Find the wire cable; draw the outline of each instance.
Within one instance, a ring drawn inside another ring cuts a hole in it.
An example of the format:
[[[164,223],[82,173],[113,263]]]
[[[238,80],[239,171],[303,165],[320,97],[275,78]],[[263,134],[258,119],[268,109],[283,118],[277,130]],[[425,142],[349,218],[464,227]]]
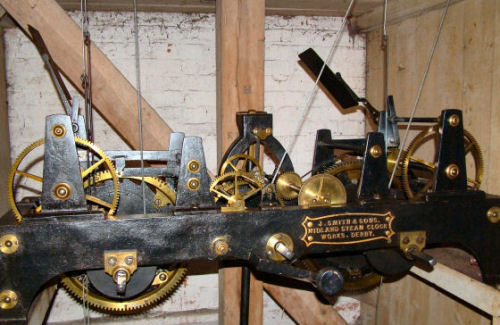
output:
[[[137,92],[137,104],[138,114],[139,136],[140,157],[141,179],[142,192],[143,208],[143,214],[146,215],[145,185],[144,178],[144,157],[142,121],[142,106],[141,83],[140,58],[139,44],[138,31],[139,33],[137,10],[137,1],[133,0],[134,10],[134,29],[135,51],[136,78]]]
[[[310,93],[305,105],[302,116],[295,132],[295,136],[292,141],[288,148],[283,155],[277,167],[274,172],[272,180],[269,184],[273,184],[282,165],[286,156],[293,151],[298,138],[299,133],[303,126],[311,107],[318,89],[318,84],[326,66],[331,60],[337,48],[341,38],[349,16],[352,8],[356,0],[351,0],[351,1],[342,20],[342,24],[330,49],[326,60],[325,60],[315,81],[314,87]]]
[[[400,145],[398,155],[396,161],[395,166],[399,166],[401,155],[403,151],[402,149],[405,146],[409,132],[422,92],[432,61],[439,39],[448,9],[450,4],[450,0],[448,0],[444,9],[439,26],[436,36],[434,40],[430,55],[428,60],[427,65],[422,78],[417,94],[410,117],[407,125],[403,140]],[[391,188],[392,183],[398,168],[396,167],[392,171],[388,187]]]

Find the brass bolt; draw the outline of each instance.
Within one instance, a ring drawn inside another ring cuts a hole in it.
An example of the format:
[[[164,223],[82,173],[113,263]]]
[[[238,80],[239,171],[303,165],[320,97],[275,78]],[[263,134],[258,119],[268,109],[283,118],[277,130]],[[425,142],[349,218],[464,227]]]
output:
[[[56,124],[52,129],[52,134],[57,138],[61,138],[65,136],[66,131],[64,126],[59,124]]]
[[[116,265],[117,261],[116,257],[112,256],[108,258],[107,263],[111,266],[112,266]]]
[[[313,228],[313,222],[309,221],[307,224],[307,227],[311,228],[312,226]]]
[[[496,206],[492,206],[487,212],[487,217],[491,223],[496,223],[500,221],[500,207]]]
[[[187,167],[189,172],[194,173],[198,172],[200,168],[200,164],[199,161],[195,160],[191,160],[188,164]]]
[[[127,256],[125,259],[125,263],[128,265],[132,265],[134,261],[134,257],[132,256]]]
[[[187,184],[188,188],[192,191],[197,191],[200,186],[200,181],[196,178],[192,178],[188,180]]]
[[[64,201],[68,199],[71,195],[72,192],[71,189],[70,185],[66,183],[57,183],[54,188],[53,193],[56,199]]]
[[[309,241],[313,241],[314,237],[313,239],[313,236],[308,236],[307,240]]]
[[[458,115],[456,114],[451,115],[448,119],[448,123],[453,127],[455,127],[459,125],[460,121],[460,119]]]
[[[374,158],[378,158],[382,156],[382,147],[381,149],[380,145],[375,145],[371,147],[369,153],[370,151],[370,155]]]
[[[460,171],[459,167],[455,164],[451,164],[446,167],[445,172],[446,176],[451,180],[457,178],[460,173]]]
[[[212,245],[214,254],[219,255],[217,256],[222,256],[227,254],[229,250],[229,246],[225,238],[217,238],[214,240]]]

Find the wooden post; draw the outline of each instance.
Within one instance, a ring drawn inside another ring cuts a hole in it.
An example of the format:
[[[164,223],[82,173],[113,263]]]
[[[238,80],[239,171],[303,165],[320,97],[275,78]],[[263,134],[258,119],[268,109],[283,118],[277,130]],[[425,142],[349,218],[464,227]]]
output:
[[[218,155],[219,161],[224,152],[238,135],[236,124],[236,111],[263,110],[264,106],[264,46],[265,0],[220,0],[216,2],[217,46],[217,105]],[[219,273],[220,288],[219,305],[219,324],[238,324],[240,313],[241,287],[241,268],[224,268]],[[249,324],[262,324],[262,308],[263,302],[262,283],[251,276],[250,291]]]
[[[0,4],[12,16],[29,36],[28,25],[32,26],[40,32],[55,62],[75,88],[82,92],[80,77],[82,73],[81,29],[54,0],[0,0]],[[119,135],[134,149],[139,149],[138,113],[137,106],[137,94],[135,89],[125,78],[121,73],[93,43],[91,50],[92,64],[93,102],[95,107]],[[165,150],[168,146],[171,129],[151,106],[143,98],[142,105],[144,150]]]
[[[3,30],[0,26],[0,150],[1,154],[0,163],[0,184],[7,184],[8,173],[10,169],[10,152],[9,129],[7,105],[6,77],[5,64],[5,56],[4,35]],[[2,195],[0,198],[0,215],[2,215],[10,209],[7,197],[7,195]]]

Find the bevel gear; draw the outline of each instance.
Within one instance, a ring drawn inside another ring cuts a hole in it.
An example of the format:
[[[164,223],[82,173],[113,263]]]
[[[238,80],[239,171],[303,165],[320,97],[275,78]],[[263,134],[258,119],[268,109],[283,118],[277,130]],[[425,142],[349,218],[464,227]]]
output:
[[[113,197],[111,202],[105,202],[89,194],[85,195],[87,201],[107,209],[103,211],[107,217],[112,216],[116,210],[118,204],[119,196],[118,178],[114,166],[111,161],[104,152],[91,142],[87,140],[76,137],[74,139],[76,147],[91,151],[93,155],[99,157],[99,161],[88,168],[82,170],[82,181],[85,181],[86,178],[103,165],[110,174],[113,182],[114,192]],[[45,143],[45,139],[41,139],[26,147],[16,159],[9,173],[7,191],[8,189],[8,200],[15,217],[19,223],[22,222],[23,217],[18,208],[15,200],[14,189],[15,184],[14,183],[16,174],[32,179],[41,183],[43,182],[43,178],[33,174],[18,170],[21,163],[28,154]],[[43,207],[40,208],[43,212]],[[40,207],[36,210],[39,211]]]
[[[276,190],[277,196],[286,200],[293,200],[297,198],[303,183],[301,178],[298,174],[294,172],[289,171],[281,174],[277,177],[276,182]]]
[[[418,148],[428,141],[436,139],[439,134],[439,130],[437,126],[433,126],[420,132],[410,143],[403,158],[402,171],[402,184],[405,192],[409,199],[417,199],[426,193],[433,185],[433,176],[436,166],[435,162],[432,162],[421,159],[414,156]],[[473,159],[475,172],[474,179],[467,177],[468,186],[474,189],[479,189],[481,184],[484,167],[482,152],[478,143],[471,133],[464,129],[463,131],[464,135],[465,154],[471,153]],[[430,175],[430,176],[426,178],[424,185],[418,189],[412,189],[410,182],[410,172],[417,169],[412,167],[412,163],[419,167]]]
[[[139,313],[158,305],[166,299],[171,294],[176,290],[186,273],[186,268],[177,268],[172,270],[164,269],[158,269],[151,285],[147,291],[134,298],[123,301],[116,300],[107,298],[93,290],[89,290],[86,300],[93,309],[110,314],[132,314]],[[81,303],[83,301],[82,296],[83,291],[82,280],[78,275],[73,277],[66,277],[62,280],[62,284],[72,297]]]

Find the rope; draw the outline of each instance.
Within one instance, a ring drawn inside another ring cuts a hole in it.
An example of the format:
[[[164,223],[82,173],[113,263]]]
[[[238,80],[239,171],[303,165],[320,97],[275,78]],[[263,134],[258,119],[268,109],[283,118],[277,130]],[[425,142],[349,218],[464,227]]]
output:
[[[450,0],[448,0],[444,9],[439,26],[431,51],[427,64],[426,68],[423,75],[418,91],[414,104],[411,115],[408,122],[407,126],[402,143],[400,145],[398,155],[396,161],[395,166],[399,166],[401,155],[403,151],[402,149],[405,146],[411,125],[420,99],[425,82],[427,77],[435,50],[437,46],[442,29],[447,12],[450,4]],[[392,183],[398,168],[394,168],[392,173],[390,179],[388,187],[391,188]]]

